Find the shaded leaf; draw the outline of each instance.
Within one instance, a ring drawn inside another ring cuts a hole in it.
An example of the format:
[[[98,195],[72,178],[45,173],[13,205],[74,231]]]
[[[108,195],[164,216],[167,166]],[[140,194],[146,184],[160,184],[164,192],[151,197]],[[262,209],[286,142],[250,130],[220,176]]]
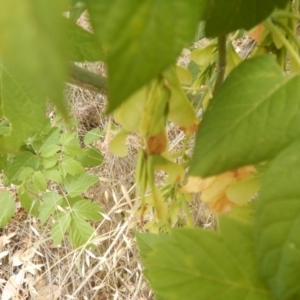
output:
[[[205,15],[206,19],[206,24],[205,31],[207,36],[214,37],[231,32],[235,30],[244,28],[248,30],[261,22],[270,15],[273,10],[277,7],[280,8],[284,8],[288,2],[288,0],[269,0],[265,1],[257,0],[246,0],[242,1],[238,0],[229,0],[225,1],[221,0],[217,0],[213,1],[208,1],[208,8]]]

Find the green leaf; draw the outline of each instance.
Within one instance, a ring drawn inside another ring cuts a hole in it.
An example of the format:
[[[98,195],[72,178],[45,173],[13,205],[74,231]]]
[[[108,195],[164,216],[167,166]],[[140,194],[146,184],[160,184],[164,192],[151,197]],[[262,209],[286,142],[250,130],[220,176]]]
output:
[[[207,36],[214,37],[231,32],[235,30],[243,28],[248,30],[261,22],[270,15],[273,10],[277,7],[284,8],[288,2],[288,0],[270,0],[266,1],[256,0],[246,0],[242,1],[238,0],[229,0],[225,1],[221,0],[217,0],[213,1],[208,1],[209,5],[206,14],[206,24],[205,31]]]
[[[53,168],[58,162],[59,160],[59,156],[56,154],[50,157],[42,157],[42,163],[44,168],[47,169]]]
[[[57,152],[61,150],[61,147],[57,145],[53,144],[49,145],[47,145],[43,147],[42,146],[41,153],[42,157],[43,157],[47,158],[52,156],[56,154]]]
[[[227,198],[232,202],[236,204],[241,205],[248,203],[252,198],[259,190],[261,185],[261,176],[256,176],[254,177],[245,179],[231,185],[227,188],[226,193]]]
[[[59,171],[55,169],[50,169],[52,170],[45,170],[44,173],[45,177],[50,180],[54,182],[59,184],[62,183],[63,179],[62,181],[62,176],[60,172]]]
[[[15,208],[16,210],[14,198],[11,193],[7,191],[4,191],[0,193],[0,208],[1,206],[0,215],[0,226],[2,227],[6,226],[15,213]]]
[[[99,213],[103,211],[102,210],[98,204],[94,203],[91,200],[83,199],[82,200],[77,202],[72,206],[72,210],[77,218],[80,218],[84,220],[100,220],[104,217]]]
[[[283,76],[281,70],[271,56],[259,56],[241,63],[229,76],[210,102],[200,127],[197,133],[196,142],[190,173],[193,175],[205,177],[250,164],[254,164],[274,157],[283,147],[300,134],[300,112],[298,108],[300,104],[300,76]]]
[[[299,233],[300,221],[300,198],[299,181],[300,159],[300,141],[298,139],[278,155],[271,164],[269,170],[266,172],[262,183],[261,194],[258,200],[256,227],[257,254],[259,259],[261,272],[273,294],[274,299],[278,299],[283,300],[300,298],[299,274],[300,264],[300,237]]]
[[[44,202],[43,202],[39,208],[39,221],[40,219],[42,225],[47,221],[50,216],[55,210],[58,204],[60,206],[63,201],[62,195],[60,195],[54,192],[48,192],[50,193],[45,193],[42,198]]]
[[[18,190],[18,195],[21,205],[26,211],[26,212],[35,216],[38,216],[39,214],[40,199],[36,196],[37,195],[36,191],[31,191],[30,189],[26,190],[24,190],[21,186]]]
[[[142,262],[144,265],[146,262],[146,260],[151,253],[154,248],[155,245],[159,242],[167,241],[171,240],[171,239],[170,235],[164,234],[145,233],[141,233],[136,231],[135,234],[136,239],[139,250],[139,254]]]
[[[9,122],[10,128],[10,135],[4,136],[0,146],[0,150],[5,151],[16,151],[26,140],[30,136],[37,132],[42,130],[46,122],[45,111],[45,104],[41,99],[41,98],[29,84],[27,80],[25,80],[12,70],[8,64],[1,60],[0,67],[0,73],[1,105],[3,112],[3,114]]]
[[[86,2],[83,0],[72,0],[72,5],[69,12],[69,17],[73,22],[77,22],[77,21],[80,17],[82,13],[86,10]]]
[[[74,175],[84,172],[84,168],[83,167],[79,162],[72,158],[65,158],[61,161],[60,165],[60,169],[61,173],[62,174],[64,178],[67,174]]]
[[[110,112],[120,105],[123,101],[153,78],[157,76],[171,64],[175,62],[183,47],[193,40],[197,27],[199,21],[205,9],[206,1],[192,0],[188,1],[184,0],[163,1],[159,0],[127,0],[125,6],[122,0],[112,0],[98,1],[88,0],[88,8],[95,34],[101,44],[103,43],[108,53],[109,93],[109,105],[108,109]],[[126,84],[123,83],[126,77]]]
[[[72,217],[72,222],[71,220],[69,236],[71,242],[75,247],[79,247],[86,243],[92,236],[95,232],[94,228],[81,218]]]
[[[66,41],[65,32],[61,15],[66,7],[66,1],[57,0],[49,1],[34,0],[22,2],[15,0],[0,0],[1,9],[0,16],[0,40],[2,57],[10,63],[21,79],[26,79],[30,88],[34,90],[40,102],[40,106],[44,106],[46,100],[46,96],[50,98],[61,111],[65,113],[65,106],[63,100],[64,82],[66,71],[67,56],[66,55]],[[37,110],[32,110],[30,114],[32,121],[45,115],[45,111]],[[28,110],[21,100],[22,105],[18,104],[20,108]],[[36,121],[36,127],[41,125]]]
[[[109,148],[111,152],[115,155],[119,157],[126,157],[128,154],[128,149],[126,143],[127,138],[129,134],[129,132],[128,132],[123,129],[121,129],[112,139],[109,144]]]
[[[89,145],[93,143],[102,137],[103,135],[102,131],[98,128],[95,128],[91,130],[86,133],[84,137],[84,143],[87,145]]]
[[[56,127],[53,127],[44,134],[42,135],[36,135],[33,137],[33,141],[32,145],[36,152],[43,152],[45,147],[46,148],[52,145],[56,145],[59,143],[60,137],[60,129]]]
[[[12,163],[10,163],[5,171],[5,174],[10,182],[15,184],[19,184],[20,182],[18,178],[19,178],[20,174],[25,167],[29,167],[35,170],[37,170],[39,165],[39,158],[31,152],[27,151],[25,151],[15,156],[15,158]]]
[[[67,145],[63,148],[63,152],[70,155],[70,156],[74,156],[81,155],[85,152],[84,151],[80,146],[79,143],[79,140],[78,143],[75,143],[75,140],[74,143],[71,143]]]
[[[272,300],[269,292],[260,278],[256,261],[252,229],[250,225],[246,223],[238,222],[233,219],[227,218],[222,220],[221,225],[221,234],[201,229],[173,229],[169,240],[155,243],[151,252],[145,259],[145,274],[151,285],[158,295],[170,300],[185,299],[193,300],[206,299],[225,299]]]
[[[70,45],[69,49],[70,49],[70,61],[83,62],[88,61],[92,62],[105,60],[105,56],[102,48],[96,41],[95,36],[81,27],[72,22],[68,20],[65,20],[67,33],[67,39]]]
[[[83,167],[95,167],[101,165],[103,161],[103,156],[101,152],[97,149],[93,147],[91,147],[85,151],[83,155],[80,155],[75,158]]]
[[[85,191],[90,187],[99,181],[98,177],[93,175],[90,175],[86,173],[85,173],[80,174],[75,176],[72,176],[68,175],[65,180],[65,187],[67,192],[70,197],[75,197],[81,194]]]
[[[56,245],[60,245],[64,236],[64,235],[66,232],[70,227],[71,219],[71,215],[70,211],[65,211],[67,212],[60,212],[55,220],[55,222],[52,228],[51,233],[53,241]]]
[[[22,168],[21,172],[19,173],[18,180],[23,181],[25,181],[27,179],[35,172],[34,169],[33,169],[29,167],[24,167],[26,168]]]
[[[40,190],[41,191],[45,191],[47,187],[47,184],[46,179],[44,175],[41,171],[37,171],[33,173],[32,178],[32,182],[36,188]]]

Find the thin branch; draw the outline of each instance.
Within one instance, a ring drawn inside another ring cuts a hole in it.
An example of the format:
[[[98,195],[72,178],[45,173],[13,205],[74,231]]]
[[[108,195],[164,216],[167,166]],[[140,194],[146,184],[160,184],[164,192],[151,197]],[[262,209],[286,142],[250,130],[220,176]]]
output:
[[[77,66],[75,64],[71,64],[69,77],[67,80],[67,82],[75,85],[84,89],[86,89],[102,94],[107,94],[107,78]]]
[[[218,54],[217,73],[217,77],[216,82],[214,88],[214,92],[221,86],[224,80],[226,68],[226,35],[222,35],[218,37]]]

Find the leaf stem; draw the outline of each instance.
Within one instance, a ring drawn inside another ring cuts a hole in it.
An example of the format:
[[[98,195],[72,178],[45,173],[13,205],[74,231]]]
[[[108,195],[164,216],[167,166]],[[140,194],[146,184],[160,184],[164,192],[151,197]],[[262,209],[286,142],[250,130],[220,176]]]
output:
[[[69,77],[67,80],[67,82],[75,85],[84,89],[86,89],[102,94],[107,94],[107,78],[99,75],[77,66],[75,64],[71,64],[70,66],[70,70]]]
[[[272,15],[272,17],[277,18],[282,18],[293,19],[300,20],[300,16],[299,14],[283,11],[277,11],[279,12],[274,12]]]
[[[298,67],[300,68],[300,58],[298,54],[290,43],[278,28],[271,20],[269,17],[263,24],[266,28],[280,40],[286,48],[290,55],[294,60]]]
[[[218,74],[217,77],[216,82],[214,88],[214,92],[221,86],[224,80],[226,67],[226,35],[222,35],[218,37],[218,54],[217,73]]]

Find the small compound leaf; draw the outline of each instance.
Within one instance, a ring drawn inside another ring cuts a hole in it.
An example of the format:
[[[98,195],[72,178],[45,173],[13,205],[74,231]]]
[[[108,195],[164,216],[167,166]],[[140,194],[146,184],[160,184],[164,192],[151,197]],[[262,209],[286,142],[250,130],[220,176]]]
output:
[[[38,194],[36,193],[31,193],[27,191],[22,191],[21,187],[20,189],[19,187],[18,194],[21,205],[26,211],[26,212],[35,216],[37,216],[39,215],[39,211],[40,201],[38,197],[34,195]]]
[[[82,219],[75,216],[74,218],[73,216],[70,225],[69,237],[71,242],[75,247],[79,247],[88,242],[95,232],[94,228],[92,226]]]
[[[4,170],[6,175],[8,179],[11,183],[18,184],[20,183],[19,179],[18,179],[20,174],[25,167],[29,167],[33,169],[33,170],[37,170],[39,165],[39,158],[31,152],[27,151],[25,151],[21,153],[17,155],[16,155],[12,163],[9,163],[8,167]]]
[[[60,172],[59,171],[55,169],[50,169],[52,170],[45,170],[44,173],[45,177],[50,180],[54,182],[59,184],[62,183],[63,179],[62,181],[62,176]]]
[[[86,173],[85,173],[80,174],[75,176],[72,176],[68,175],[65,180],[64,184],[67,192],[70,197],[75,197],[80,195],[90,187],[99,181],[98,177],[93,175],[90,175]]]
[[[64,235],[69,228],[70,230],[71,217],[71,215],[70,211],[65,211],[67,212],[61,212],[59,213],[57,218],[55,218],[55,222],[52,228],[51,233],[53,241],[56,245],[60,245],[64,236]]]
[[[42,198],[43,200],[43,202],[39,208],[39,221],[40,219],[42,225],[47,221],[50,216],[55,210],[57,205],[60,205],[63,201],[62,195],[60,195],[54,192],[48,192],[50,193],[45,193]]]
[[[65,176],[66,178],[67,174],[73,175],[76,175],[85,171],[83,167],[79,162],[72,158],[65,158],[61,161],[60,166],[60,170],[64,178]]]
[[[41,156],[47,158],[52,156],[56,154],[57,152],[61,150],[61,147],[57,145],[53,144],[48,144],[50,145],[44,145],[44,147],[42,147],[41,152]]]
[[[84,167],[93,167],[100,166],[103,162],[103,156],[101,152],[97,149],[93,147],[91,147],[83,152],[85,153],[76,157],[75,159]]]
[[[89,145],[100,139],[103,135],[103,133],[99,128],[95,128],[91,130],[86,133],[84,137],[84,141],[85,145]]]
[[[226,218],[221,223],[225,231],[220,233],[198,229],[172,229],[170,239],[158,242],[153,245],[153,249],[144,259],[145,274],[154,290],[160,295],[170,300],[189,299],[189,300],[208,299],[228,299],[271,300],[272,298],[268,290],[260,278],[259,271],[256,262],[252,228],[248,223],[243,223],[233,219]]]
[[[92,202],[91,200],[84,199],[79,201],[78,201],[72,206],[72,210],[77,218],[80,218],[84,220],[100,220],[103,218],[101,214],[102,210],[98,204]]]
[[[300,135],[300,113],[299,109],[300,75],[290,76],[283,76],[281,70],[271,56],[262,55],[245,61],[229,74],[223,85],[216,92],[205,113],[197,134],[195,148],[190,170],[190,174],[205,177],[243,166],[257,163],[272,158],[285,146],[296,137]]]
[[[45,191],[47,187],[47,184],[46,179],[44,175],[41,171],[37,171],[32,174],[32,182],[35,187],[39,190],[41,191]]]
[[[256,217],[256,228],[257,254],[259,262],[261,274],[266,281],[273,295],[274,299],[280,299],[284,300],[300,298],[300,288],[299,284],[300,276],[298,271],[300,268],[300,237],[299,233],[300,221],[300,217],[299,213],[300,209],[299,172],[300,166],[300,142],[298,138],[279,154],[270,165],[269,170],[265,173],[262,184],[261,193],[258,201]]]
[[[14,198],[11,193],[7,191],[4,191],[0,193],[0,208],[1,206],[0,215],[0,227],[2,227],[6,226],[15,213],[15,208],[16,210]]]

